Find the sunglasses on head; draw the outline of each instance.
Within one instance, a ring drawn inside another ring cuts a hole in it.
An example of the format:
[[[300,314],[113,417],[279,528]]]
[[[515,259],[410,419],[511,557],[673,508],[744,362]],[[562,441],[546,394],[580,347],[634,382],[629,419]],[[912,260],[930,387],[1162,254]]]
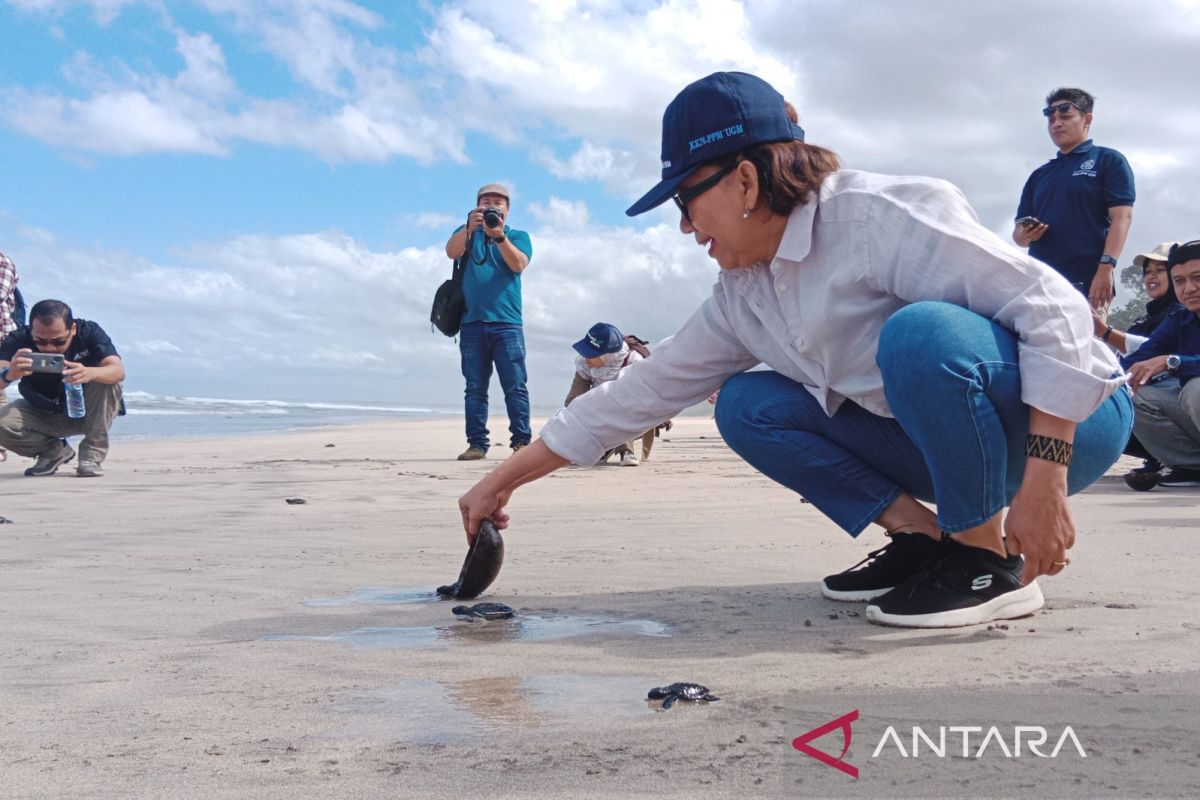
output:
[[[1055,113],[1066,116],[1073,107],[1083,113],[1081,109],[1073,103],[1069,102],[1063,102],[1044,108],[1042,112],[1045,118],[1049,118]]]

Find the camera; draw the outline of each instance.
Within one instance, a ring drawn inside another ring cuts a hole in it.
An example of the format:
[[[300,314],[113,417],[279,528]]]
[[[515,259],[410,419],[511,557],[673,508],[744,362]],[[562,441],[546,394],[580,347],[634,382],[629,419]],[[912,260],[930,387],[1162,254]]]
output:
[[[52,354],[33,352],[26,354],[32,361],[31,371],[35,373],[44,373],[61,374],[64,369],[64,363],[65,357],[61,354]]]
[[[484,209],[483,214],[484,224],[489,228],[494,228],[502,226],[503,222],[503,216],[497,209],[489,207]]]

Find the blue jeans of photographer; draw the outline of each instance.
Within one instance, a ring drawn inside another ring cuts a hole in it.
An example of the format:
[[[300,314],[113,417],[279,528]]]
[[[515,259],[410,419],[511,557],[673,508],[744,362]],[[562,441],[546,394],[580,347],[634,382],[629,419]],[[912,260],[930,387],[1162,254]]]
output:
[[[716,410],[718,428],[731,448],[762,473],[802,495],[846,531],[856,536],[903,492],[937,505],[939,526],[950,534],[982,524],[1009,504],[1023,477],[1029,409],[1022,401],[1016,337],[1011,331],[956,305],[924,301],[899,310],[882,329],[877,357],[893,419],[875,415],[847,400],[830,418],[804,386],[774,372],[746,372],[730,378],[721,389]],[[1099,479],[1122,453],[1133,423],[1132,398],[1123,386],[1077,427],[1068,475],[1068,492],[1074,494]]]
[[[459,337],[462,372],[465,379],[465,400],[466,434],[469,445],[487,451],[490,445],[487,423],[488,415],[488,392],[494,365],[503,391],[510,424],[510,446],[529,444],[531,437],[529,396],[526,386],[525,346],[522,325],[492,322],[473,322],[462,325]]]

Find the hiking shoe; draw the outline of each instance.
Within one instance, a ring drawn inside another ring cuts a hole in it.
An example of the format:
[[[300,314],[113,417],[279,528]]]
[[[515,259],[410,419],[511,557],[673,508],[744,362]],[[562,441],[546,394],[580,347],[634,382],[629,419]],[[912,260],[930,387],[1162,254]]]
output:
[[[1156,471],[1152,472],[1148,471],[1133,470],[1123,476],[1125,482],[1132,490],[1143,492],[1149,491],[1159,484],[1161,478],[1160,473]]]
[[[858,601],[869,600],[887,593],[914,573],[932,555],[938,551],[939,542],[923,533],[887,533],[891,540],[883,547],[870,553],[859,563],[841,573],[825,577],[821,584],[821,592],[827,598],[840,601]]]
[[[939,551],[912,576],[891,591],[868,604],[866,614],[868,621],[885,625],[926,628],[957,627],[1026,616],[1042,607],[1044,600],[1036,581],[1024,586],[1020,583],[1024,560],[1019,556],[1002,557],[988,550],[960,544],[947,535],[939,546]]]
[[[102,467],[98,462],[86,460],[80,460],[76,469],[76,476],[82,478],[89,478],[102,477],[104,474]]]
[[[639,466],[639,461],[636,455],[631,452],[626,452],[622,454],[619,464],[619,466],[626,467],[635,467]]]
[[[24,475],[32,477],[53,476],[60,466],[72,460],[76,452],[63,440],[59,440],[60,447],[48,453],[40,453],[34,466],[26,469]]]
[[[469,446],[465,451],[457,456],[457,460],[462,461],[468,461],[481,460],[486,457],[486,452],[484,449],[474,446]]]
[[[1175,488],[1200,487],[1200,470],[1181,467],[1173,467],[1160,475],[1158,484],[1164,487]]]

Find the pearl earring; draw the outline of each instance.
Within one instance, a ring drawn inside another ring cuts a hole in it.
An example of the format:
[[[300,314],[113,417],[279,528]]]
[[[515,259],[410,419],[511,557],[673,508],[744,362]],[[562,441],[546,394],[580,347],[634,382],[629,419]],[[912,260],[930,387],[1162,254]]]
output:
[[[743,219],[749,219],[751,215],[751,211],[748,207],[744,212],[742,216]]]

